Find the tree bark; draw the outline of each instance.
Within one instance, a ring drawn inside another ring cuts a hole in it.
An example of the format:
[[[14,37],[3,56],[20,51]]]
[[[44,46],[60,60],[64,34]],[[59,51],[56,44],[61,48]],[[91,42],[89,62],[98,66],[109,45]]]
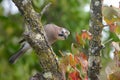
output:
[[[32,80],[63,80],[62,78],[62,76],[63,78],[62,73],[58,64],[58,62],[56,58],[56,56],[51,47],[52,46],[49,46],[48,42],[45,38],[45,34],[46,35],[41,22],[40,19],[41,17],[39,13],[35,12],[35,11],[32,6],[32,0],[13,0],[13,1],[18,8],[22,15],[23,15],[26,25],[25,31],[24,33],[24,37],[25,39],[31,46],[35,51],[38,56],[40,64],[41,69],[42,67],[42,72],[38,73],[34,76],[29,79]]]
[[[89,48],[89,52],[88,65],[88,80],[99,80],[99,77],[101,66],[100,62],[101,63],[100,51],[103,47],[101,44],[101,33],[103,28],[102,21],[102,9],[101,11],[102,7],[102,0],[91,0],[90,11],[90,28],[89,30],[93,37],[92,40],[89,41],[89,46],[90,44]]]

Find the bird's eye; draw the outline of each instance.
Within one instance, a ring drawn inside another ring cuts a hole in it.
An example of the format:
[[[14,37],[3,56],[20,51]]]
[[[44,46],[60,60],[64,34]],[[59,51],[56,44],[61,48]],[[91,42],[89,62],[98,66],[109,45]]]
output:
[[[60,31],[63,33],[64,33],[64,31]]]

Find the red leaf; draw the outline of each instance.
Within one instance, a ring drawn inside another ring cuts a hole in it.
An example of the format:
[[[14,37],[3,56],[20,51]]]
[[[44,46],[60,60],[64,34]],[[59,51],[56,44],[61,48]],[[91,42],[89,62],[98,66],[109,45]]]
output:
[[[86,38],[87,40],[91,40],[92,38],[92,34],[89,32],[85,30],[82,30],[81,34],[76,33],[76,39],[77,43],[78,43],[82,46],[83,46],[87,43],[85,43]]]
[[[81,35],[82,39],[88,39],[88,40],[92,39],[92,34],[89,32],[85,30],[82,30],[82,34]]]
[[[79,44],[80,41],[80,35],[79,37],[78,33],[76,33],[76,39]]]
[[[83,72],[87,73],[85,72],[87,72],[88,64],[87,57],[84,53],[81,53],[77,56],[75,56],[81,65]]]
[[[85,55],[86,54],[81,52],[80,55],[80,57],[86,60],[87,60],[87,56]]]
[[[81,34],[76,33],[76,39],[77,43],[78,43],[83,46],[85,43],[82,38],[81,35]]]
[[[115,32],[116,28],[116,24],[112,23],[113,24],[107,24],[110,26],[110,30],[111,32]]]
[[[80,75],[78,71],[73,71],[75,72],[71,72],[69,75],[69,78],[72,80],[82,80],[82,77],[81,79]]]

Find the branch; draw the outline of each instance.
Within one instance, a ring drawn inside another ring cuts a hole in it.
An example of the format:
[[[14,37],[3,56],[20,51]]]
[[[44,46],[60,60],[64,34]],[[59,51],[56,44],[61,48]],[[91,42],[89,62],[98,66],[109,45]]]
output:
[[[35,9],[34,11],[31,1],[33,0],[13,0],[13,1],[18,8],[19,10],[22,14],[24,18],[26,25],[25,31],[24,33],[24,37],[25,39],[31,46],[35,51],[39,59],[40,67],[42,68],[42,72],[40,72],[40,75],[36,74],[35,77],[38,77],[36,78],[35,79],[36,80],[38,79],[43,80],[62,80],[62,73],[58,64],[58,62],[56,58],[56,56],[52,49],[51,50],[51,46],[49,46],[47,40],[45,38],[45,32],[42,25],[41,21],[39,20],[41,16],[38,16],[39,13],[35,12]],[[41,13],[42,15],[45,11],[47,7],[45,7],[44,10],[43,9]],[[33,77],[29,80],[33,80],[34,78],[34,76]]]
[[[52,3],[51,2],[47,4],[42,10],[40,14],[41,17],[44,13],[45,13]]]
[[[101,34],[103,27],[101,26],[104,26],[100,24],[102,24],[102,9],[101,11],[102,7],[102,0],[91,0],[90,11],[91,20],[90,21],[90,30],[89,28],[90,34],[91,32],[93,36],[92,40],[89,41],[89,46],[90,44],[89,48],[89,52],[88,65],[88,76],[89,80],[99,80],[99,77],[101,66],[100,62],[101,63],[100,51],[103,47],[101,44]]]

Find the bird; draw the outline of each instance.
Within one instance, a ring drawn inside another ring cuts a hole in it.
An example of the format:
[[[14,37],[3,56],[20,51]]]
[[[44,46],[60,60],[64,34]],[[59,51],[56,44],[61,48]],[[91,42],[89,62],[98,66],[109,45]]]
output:
[[[51,45],[57,41],[58,40],[66,40],[70,34],[70,31],[65,28],[57,26],[57,25],[51,23],[49,24],[44,25],[44,29],[46,34],[46,37],[45,37],[47,40],[49,45]],[[19,58],[21,56],[30,49],[31,49],[31,47],[27,41],[25,41],[25,39],[24,39],[19,42],[23,44],[22,45],[20,49],[19,48],[18,52],[13,55],[9,58],[9,62],[12,64],[16,62]]]

